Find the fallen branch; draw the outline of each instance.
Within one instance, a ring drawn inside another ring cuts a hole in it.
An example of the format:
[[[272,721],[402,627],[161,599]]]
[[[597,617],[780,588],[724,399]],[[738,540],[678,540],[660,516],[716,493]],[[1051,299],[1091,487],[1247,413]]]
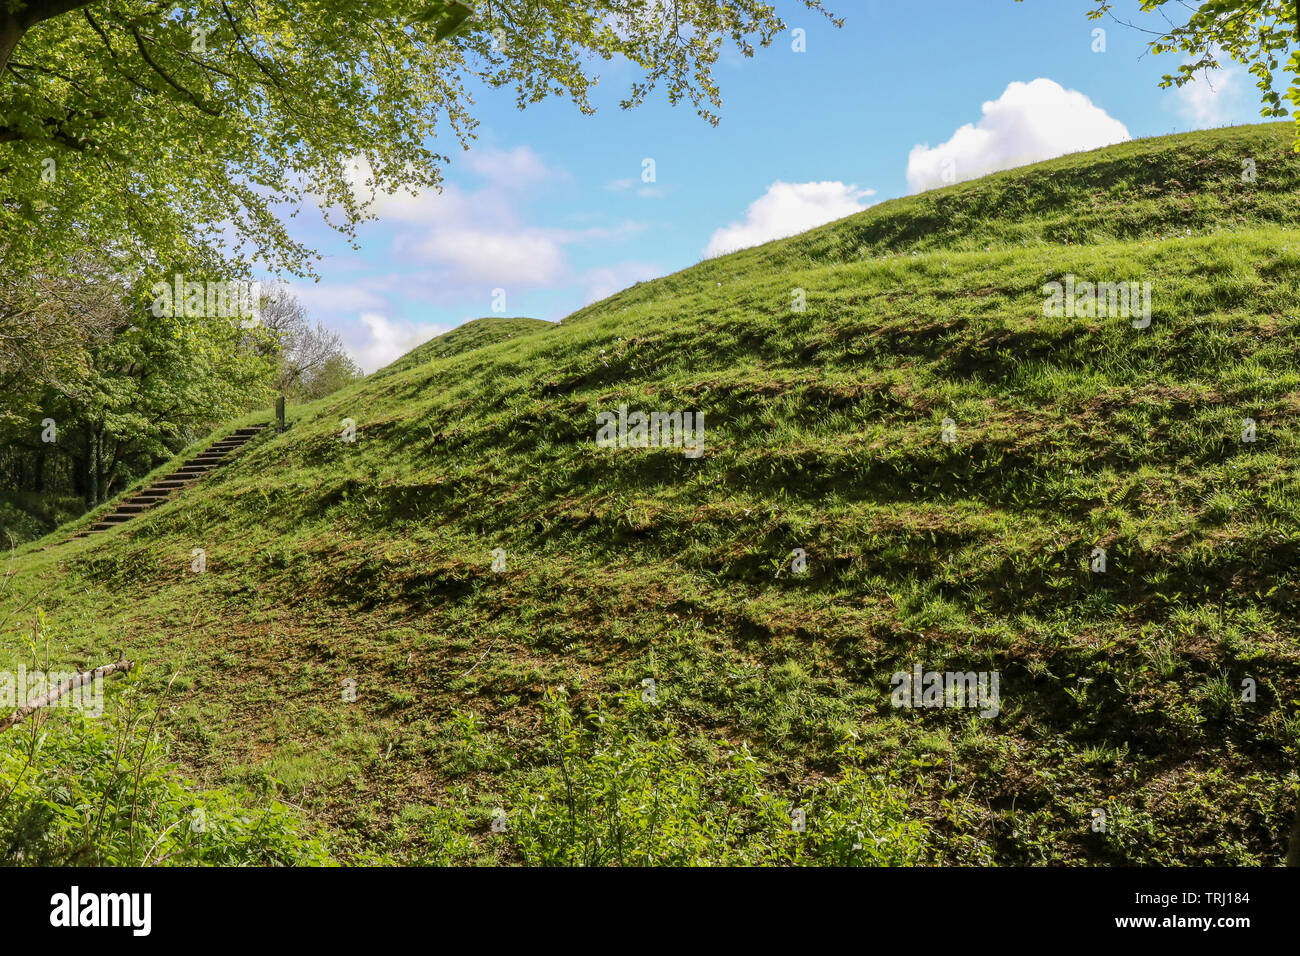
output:
[[[31,702],[17,709],[8,717],[0,720],[0,732],[7,730],[21,722],[36,711],[53,703],[65,694],[84,685],[118,672],[126,672],[134,667],[134,663],[123,658],[115,663],[102,666],[89,671],[81,672],[62,682]]]

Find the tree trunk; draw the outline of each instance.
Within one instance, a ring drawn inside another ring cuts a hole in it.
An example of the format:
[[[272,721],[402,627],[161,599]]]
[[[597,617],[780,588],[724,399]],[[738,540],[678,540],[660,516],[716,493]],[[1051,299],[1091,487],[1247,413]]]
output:
[[[45,478],[46,474],[48,457],[48,446],[43,442],[38,453],[36,468],[33,484],[33,490],[38,494],[44,494],[46,486]]]
[[[105,469],[104,489],[105,498],[110,497],[120,474],[126,443],[121,441],[113,442],[111,456],[105,456],[109,459]]]
[[[27,30],[40,23],[88,5],[93,0],[18,0],[18,3],[3,3],[5,10],[0,19],[0,74],[4,73],[14,50]]]
[[[70,453],[70,459],[67,464],[67,469],[74,492],[83,502],[88,500],[89,494],[86,443],[78,432],[78,440],[75,447]]]
[[[91,508],[95,507],[101,502],[99,472],[100,465],[99,436],[99,426],[92,426],[90,431],[88,473],[89,491],[89,503]]]
[[[12,14],[7,14],[0,21],[0,74],[3,74],[6,69],[13,52],[26,30],[19,20]]]

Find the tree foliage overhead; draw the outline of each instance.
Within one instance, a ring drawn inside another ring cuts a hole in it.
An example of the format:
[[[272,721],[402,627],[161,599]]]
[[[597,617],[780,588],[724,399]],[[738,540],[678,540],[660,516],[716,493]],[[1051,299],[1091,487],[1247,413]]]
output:
[[[470,78],[515,90],[519,106],[562,95],[590,113],[596,61],[626,58],[643,72],[622,104],[631,108],[661,85],[673,102],[687,101],[713,123],[721,99],[711,71],[727,40],[747,56],[786,27],[765,0],[479,0],[467,22],[463,4],[449,0],[197,0],[185,4],[144,0],[0,0],[0,266],[11,276],[68,259],[87,243],[165,270],[175,258],[263,264],[279,271],[310,272],[311,252],[287,233],[279,213],[306,200],[319,199],[346,233],[365,215],[347,171],[359,157],[367,161],[375,187],[386,189],[436,187],[447,158],[432,142],[442,132],[465,146],[475,129],[466,83]],[[800,0],[808,9],[821,10],[823,0]]]
[[[1154,37],[1148,45],[1153,53],[1181,52],[1187,59],[1175,72],[1164,75],[1161,85],[1166,88],[1186,85],[1204,71],[1219,69],[1224,56],[1247,67],[1260,91],[1263,117],[1276,118],[1291,115],[1282,100],[1290,101],[1293,108],[1300,108],[1300,2],[1296,0],[1202,0],[1198,3],[1187,0],[1140,0],[1142,11],[1161,15],[1165,27],[1156,31],[1142,29]],[[1094,8],[1088,13],[1089,19],[1114,18],[1115,0],[1093,0]],[[1275,74],[1281,69],[1290,75],[1290,84],[1283,93],[1275,89]],[[1300,152],[1300,116],[1297,117],[1296,149]]]

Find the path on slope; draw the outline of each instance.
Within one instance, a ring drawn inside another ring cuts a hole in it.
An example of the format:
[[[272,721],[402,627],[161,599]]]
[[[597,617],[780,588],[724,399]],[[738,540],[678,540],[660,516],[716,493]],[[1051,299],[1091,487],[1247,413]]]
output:
[[[268,427],[266,423],[238,429],[230,435],[214,443],[197,456],[184,462],[180,468],[119,503],[115,510],[75,536],[81,538],[117,527],[169,499],[176,493],[223,463],[255,436]]]

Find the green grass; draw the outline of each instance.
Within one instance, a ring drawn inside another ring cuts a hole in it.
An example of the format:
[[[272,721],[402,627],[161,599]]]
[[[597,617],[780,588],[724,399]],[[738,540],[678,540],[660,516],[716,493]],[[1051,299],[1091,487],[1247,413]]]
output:
[[[125,646],[157,694],[179,668],[163,727],[194,783],[257,796],[267,784],[316,824],[337,859],[369,862],[1278,864],[1295,806],[1300,723],[1298,448],[1300,396],[1300,167],[1285,123],[1133,142],[883,204],[844,221],[635,286],[558,323],[484,319],[437,339],[367,380],[300,410],[287,434],[261,436],[230,466],[123,529],[43,552],[22,548],[0,606],[0,655],[19,662],[32,605],[44,607],[57,664],[101,664]],[[1069,273],[1091,281],[1152,281],[1153,322],[1144,330],[1121,318],[1045,318],[1042,286]],[[596,414],[623,404],[647,411],[704,411],[705,453],[596,447]],[[919,662],[927,670],[997,671],[1001,713],[892,707],[890,676]],[[193,547],[206,549],[207,573],[188,571]],[[1088,571],[1093,548],[1107,550],[1107,573]],[[808,574],[790,573],[792,549],[806,550]],[[357,442],[339,441],[342,418],[357,421]],[[1258,182],[1240,181],[1244,158],[1256,159]],[[807,832],[790,829],[791,811],[806,808]],[[1257,442],[1240,441],[1245,417],[1257,421]],[[645,679],[655,681],[655,704],[639,706]],[[1092,831],[1093,809],[1106,809],[1107,832]]]

